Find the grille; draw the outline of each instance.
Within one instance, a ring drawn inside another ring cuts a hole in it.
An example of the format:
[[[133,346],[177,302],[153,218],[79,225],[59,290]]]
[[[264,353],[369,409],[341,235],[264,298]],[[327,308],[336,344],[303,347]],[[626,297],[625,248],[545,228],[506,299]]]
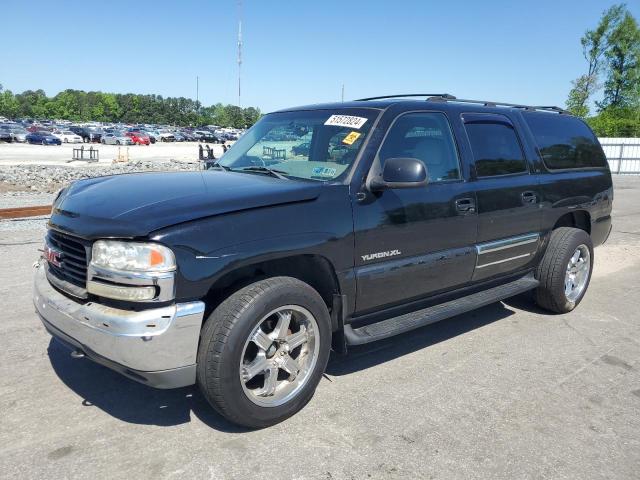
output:
[[[48,231],[47,240],[50,246],[62,252],[61,261],[61,267],[48,263],[49,270],[52,274],[60,279],[82,288],[86,288],[88,258],[87,260],[87,250],[82,240],[50,230]]]

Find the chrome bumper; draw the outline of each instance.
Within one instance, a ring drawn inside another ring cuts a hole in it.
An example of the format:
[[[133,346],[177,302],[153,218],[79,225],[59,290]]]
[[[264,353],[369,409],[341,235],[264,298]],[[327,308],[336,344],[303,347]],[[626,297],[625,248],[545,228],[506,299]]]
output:
[[[142,383],[159,388],[175,388],[195,384],[197,347],[204,313],[204,303],[199,301],[139,311],[122,310],[91,302],[79,303],[58,292],[47,280],[44,266],[39,264],[35,274],[33,301],[37,312],[49,333],[74,349],[79,350],[91,359]]]

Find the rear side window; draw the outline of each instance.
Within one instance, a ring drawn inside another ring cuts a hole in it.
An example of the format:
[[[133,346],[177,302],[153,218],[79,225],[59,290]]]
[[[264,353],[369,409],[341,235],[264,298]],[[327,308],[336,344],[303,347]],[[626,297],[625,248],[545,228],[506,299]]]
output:
[[[605,156],[596,138],[586,124],[579,119],[568,115],[560,114],[525,112],[523,115],[534,137],[546,166],[550,169],[565,169],[603,167],[607,164]]]
[[[478,177],[487,177],[523,173],[527,172],[527,165],[516,132],[508,119],[504,116],[504,121],[500,120],[501,115],[488,115],[484,117],[480,115],[463,115],[467,133],[473,153]]]

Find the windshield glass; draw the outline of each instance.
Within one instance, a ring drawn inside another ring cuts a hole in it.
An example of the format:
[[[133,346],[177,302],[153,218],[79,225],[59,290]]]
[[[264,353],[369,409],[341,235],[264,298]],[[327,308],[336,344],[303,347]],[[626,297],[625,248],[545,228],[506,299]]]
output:
[[[379,112],[371,109],[341,109],[337,110],[320,110],[274,113],[265,116],[242,136],[221,158],[218,163],[232,170],[241,170],[248,167],[265,167],[276,170],[289,177],[321,181],[335,180],[347,172],[353,163],[367,134]]]

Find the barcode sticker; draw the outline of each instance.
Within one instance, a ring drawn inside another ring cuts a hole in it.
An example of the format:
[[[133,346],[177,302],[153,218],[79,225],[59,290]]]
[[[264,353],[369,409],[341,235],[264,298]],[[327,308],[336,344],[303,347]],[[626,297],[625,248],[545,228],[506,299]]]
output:
[[[358,129],[362,127],[366,122],[368,118],[354,116],[344,115],[331,115],[328,119],[324,124],[330,126],[339,126]]]

